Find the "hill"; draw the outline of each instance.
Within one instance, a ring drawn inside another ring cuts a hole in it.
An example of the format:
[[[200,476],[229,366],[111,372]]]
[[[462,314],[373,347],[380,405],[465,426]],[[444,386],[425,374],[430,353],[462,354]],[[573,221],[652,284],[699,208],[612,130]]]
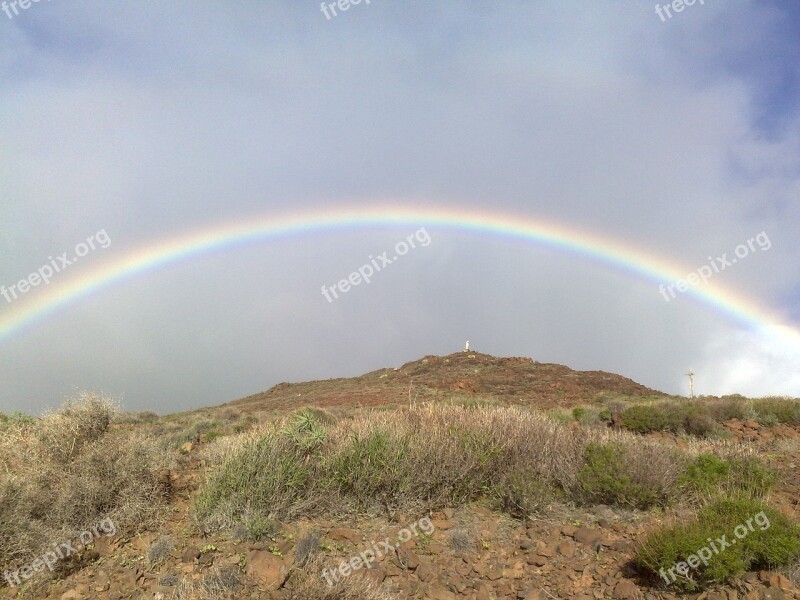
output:
[[[227,404],[245,411],[283,411],[302,406],[337,407],[369,406],[406,403],[410,400],[423,401],[457,397],[473,397],[510,404],[529,405],[539,408],[570,408],[590,402],[600,397],[667,397],[664,393],[646,387],[622,376],[601,371],[576,371],[560,364],[543,363],[524,357],[497,357],[476,352],[460,352],[444,356],[429,355],[396,368],[385,368],[351,378],[341,378],[300,383],[281,383],[266,391],[237,400]]]

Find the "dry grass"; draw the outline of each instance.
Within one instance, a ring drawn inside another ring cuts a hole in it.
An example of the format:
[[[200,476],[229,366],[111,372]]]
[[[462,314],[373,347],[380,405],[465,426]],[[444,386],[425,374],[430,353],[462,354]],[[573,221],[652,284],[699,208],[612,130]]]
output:
[[[60,410],[29,423],[23,423],[0,429],[0,564],[11,566],[29,561],[50,544],[68,540],[94,522],[109,517],[119,528],[155,517],[162,503],[164,491],[159,472],[169,466],[169,457],[156,442],[139,434],[113,430],[110,426],[116,411],[110,402],[93,394],[85,394],[64,404]]]
[[[307,566],[302,569],[295,569],[287,582],[285,600],[399,600],[399,596],[388,590],[385,584],[379,584],[368,578],[363,570],[329,584],[323,578],[321,574],[325,568],[335,568],[335,565],[325,565],[321,558],[309,562]]]
[[[683,463],[675,452],[633,434],[601,428],[575,430],[559,424],[540,414],[513,407],[461,406],[424,404],[387,411],[367,411],[327,427],[290,419],[215,444],[216,448],[208,454],[212,464],[208,479],[196,498],[196,515],[203,528],[231,527],[244,513],[260,512],[267,517],[290,518],[319,511],[336,513],[396,509],[409,512],[462,504],[494,489],[501,489],[511,480],[536,480],[576,501],[588,500],[580,474],[586,464],[585,449],[591,443],[609,444],[623,451],[622,468],[629,481],[653,490],[654,497],[665,498],[674,495],[677,478]],[[537,498],[522,499],[521,505],[538,506]],[[536,493],[536,485],[521,492]]]

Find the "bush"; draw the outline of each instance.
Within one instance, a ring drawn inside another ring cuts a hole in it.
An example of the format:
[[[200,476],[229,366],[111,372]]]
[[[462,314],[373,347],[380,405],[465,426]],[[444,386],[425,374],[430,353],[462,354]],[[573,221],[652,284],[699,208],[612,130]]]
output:
[[[221,440],[209,447],[210,459],[206,479],[195,499],[194,514],[203,529],[230,528],[248,514],[280,519],[322,512],[338,514],[381,511],[389,504],[406,513],[462,504],[481,497],[493,500],[515,515],[524,516],[535,512],[552,499],[563,497],[580,502],[594,501],[596,495],[588,494],[579,473],[588,464],[583,452],[588,443],[613,441],[625,450],[619,473],[630,481],[625,494],[617,494],[610,501],[640,505],[648,502],[627,497],[650,490],[660,503],[673,492],[683,464],[672,452],[629,433],[598,428],[576,431],[560,425],[541,414],[514,407],[470,407],[425,404],[400,408],[394,411],[368,411],[320,430],[314,419],[291,417],[240,436]]]
[[[503,482],[497,485],[492,493],[499,509],[516,518],[523,519],[542,513],[555,498],[553,487],[538,478],[531,472],[518,471],[508,475]]]
[[[687,464],[684,472],[678,480],[679,485],[702,496],[712,496],[719,493],[727,495],[757,499],[763,498],[777,482],[778,474],[754,457],[738,458],[726,460],[709,453],[699,455]]]
[[[586,408],[576,407],[577,408],[573,408],[572,413],[573,419],[576,421],[581,421],[581,420],[587,413],[588,412]]]
[[[651,405],[635,405],[624,410],[621,415],[621,420],[624,427],[632,431],[639,433],[646,433],[666,430],[667,422],[665,415],[656,407]]]
[[[584,455],[586,464],[578,475],[581,486],[588,499],[594,503],[613,504],[628,507],[645,509],[665,502],[666,498],[660,491],[642,482],[634,481],[627,469],[625,459],[626,450],[621,445],[592,443],[585,448]]]
[[[727,396],[716,400],[709,401],[706,405],[712,418],[718,422],[725,422],[733,419],[744,420],[749,417],[749,409],[747,401],[742,397]]]
[[[769,397],[752,401],[752,407],[757,419],[765,424],[778,423],[793,425],[800,425],[800,401],[794,399],[775,397]]]
[[[757,501],[742,499],[727,499],[717,501],[700,511],[695,522],[661,529],[649,535],[638,551],[635,561],[639,568],[654,579],[662,578],[678,589],[689,591],[703,588],[712,583],[722,582],[750,570],[767,569],[792,563],[800,554],[800,528],[785,516]],[[705,563],[694,559],[691,566],[686,565],[690,556],[696,557],[702,552],[706,557]],[[723,536],[732,543],[724,549],[719,539]],[[676,569],[680,563],[685,575]]]
[[[683,432],[703,437],[715,429],[715,423],[711,417],[708,408],[703,404],[697,401],[689,402],[680,401],[663,403],[659,408],[665,416],[666,422],[666,429],[674,433],[679,433]]]
[[[103,519],[112,519],[117,529],[147,520],[158,512],[168,492],[160,472],[170,465],[170,457],[159,444],[137,433],[110,430],[109,426],[115,414],[115,406],[98,396],[84,394],[77,399],[66,402],[60,410],[32,422],[17,422],[0,429],[0,564],[15,565],[40,553],[53,540],[73,538],[75,532]]]

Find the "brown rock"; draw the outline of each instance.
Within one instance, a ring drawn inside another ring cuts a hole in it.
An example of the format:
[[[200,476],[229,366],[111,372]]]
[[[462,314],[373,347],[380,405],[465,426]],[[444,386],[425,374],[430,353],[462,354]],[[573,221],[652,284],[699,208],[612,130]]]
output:
[[[479,588],[475,598],[475,600],[492,600],[492,595],[489,588],[486,584],[482,584]]]
[[[429,591],[426,596],[429,600],[456,600],[456,597],[454,593],[441,586],[436,585],[432,587]]]
[[[615,586],[613,593],[613,598],[619,600],[635,600],[639,598],[639,589],[633,582],[626,580],[622,580]]]
[[[340,542],[347,541],[354,545],[361,543],[363,536],[357,531],[345,528],[336,528],[329,532],[328,536],[331,540]]]
[[[430,563],[421,561],[415,572],[416,575],[420,581],[427,582],[434,580],[435,575],[434,571]]]
[[[281,587],[285,581],[288,575],[288,570],[283,561],[269,552],[259,550],[255,550],[248,553],[247,564],[247,575],[255,580],[260,584],[270,589],[275,590]]]
[[[573,534],[573,538],[576,542],[584,544],[595,549],[597,549],[601,543],[601,535],[598,530],[583,527],[579,527]]]

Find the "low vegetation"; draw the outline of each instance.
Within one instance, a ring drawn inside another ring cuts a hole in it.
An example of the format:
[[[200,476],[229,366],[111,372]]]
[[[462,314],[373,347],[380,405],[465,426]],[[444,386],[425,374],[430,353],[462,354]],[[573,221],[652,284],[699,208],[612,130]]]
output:
[[[578,421],[585,425],[616,425],[640,434],[659,432],[690,435],[700,437],[714,437],[724,433],[721,425],[732,420],[746,421],[753,420],[764,426],[784,425],[795,426],[800,425],[800,400],[784,397],[773,397],[750,399],[738,395],[719,397],[703,397],[692,400],[680,397],[648,399],[600,395],[593,405],[576,407],[567,412],[560,409],[553,411],[554,418],[563,422]]]
[[[642,545],[636,557],[636,564],[654,580],[661,579],[661,583],[677,590],[691,591],[704,588],[712,583],[725,581],[746,571],[771,568],[791,564],[800,557],[800,527],[785,516],[758,501],[743,499],[720,499],[701,509],[694,521],[661,529],[651,534]],[[719,542],[723,535],[730,544]],[[690,559],[698,556],[706,557],[700,561]]]
[[[210,529],[232,527],[243,520],[286,518],[320,512],[382,511],[389,507],[410,511],[457,505],[486,496],[516,517],[524,517],[541,510],[556,497],[588,504],[600,499],[623,506],[647,507],[666,502],[674,492],[683,464],[681,457],[635,435],[598,428],[579,432],[563,426],[542,415],[511,407],[500,408],[420,405],[389,412],[372,411],[325,426],[306,411],[224,443],[195,502],[195,514],[201,526]],[[604,449],[602,457],[592,450],[594,443]]]
[[[778,476],[773,470],[754,457],[724,459],[710,453],[703,453],[694,458],[686,467],[678,481],[679,485],[688,492],[697,496],[703,501],[719,496],[731,497],[735,496],[753,499],[764,498],[777,482]]]
[[[118,529],[154,517],[162,503],[165,489],[159,475],[169,459],[163,448],[150,438],[134,433],[114,430],[111,426],[115,413],[115,407],[105,399],[88,393],[75,400],[66,402],[58,411],[38,419],[16,418],[8,420],[0,429],[0,564],[10,567],[30,560],[51,544],[74,539],[79,532],[102,519],[111,519]]]

